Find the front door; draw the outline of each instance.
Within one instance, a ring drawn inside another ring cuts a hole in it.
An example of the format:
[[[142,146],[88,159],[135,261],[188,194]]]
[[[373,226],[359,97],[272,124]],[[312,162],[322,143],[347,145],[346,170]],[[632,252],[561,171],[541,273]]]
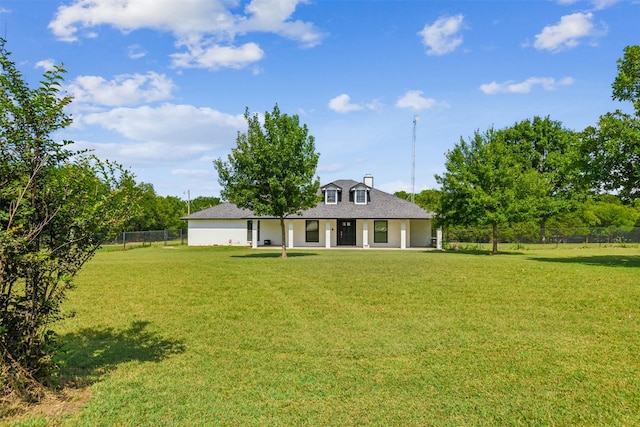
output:
[[[337,234],[337,244],[339,245],[356,246],[356,219],[338,219]]]

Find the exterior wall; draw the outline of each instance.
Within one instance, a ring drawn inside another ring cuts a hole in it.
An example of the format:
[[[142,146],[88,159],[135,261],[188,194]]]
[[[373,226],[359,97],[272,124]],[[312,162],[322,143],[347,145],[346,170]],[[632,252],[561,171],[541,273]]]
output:
[[[246,246],[251,245],[247,240],[247,220],[216,220],[196,221],[192,220],[188,222],[188,246],[204,246],[223,245]]]
[[[432,237],[432,224],[431,220],[410,220],[410,232],[407,234],[410,235],[411,247],[425,247],[432,246],[431,235]]]
[[[401,244],[401,226],[402,220],[387,220],[387,243],[374,243],[375,234],[374,225],[374,220],[369,220],[369,244],[371,248],[400,248]],[[408,237],[411,234],[407,232],[407,242],[407,246],[409,246],[409,239]],[[407,225],[407,229],[409,229],[409,221],[406,221]]]
[[[271,246],[281,246],[282,242],[280,222],[276,219],[271,219],[267,220],[259,220],[260,223],[260,241],[258,242],[258,246],[264,245],[265,240],[270,240]],[[287,222],[285,219],[285,236],[288,230],[287,226]],[[254,223],[258,221],[258,220],[254,220]]]
[[[325,232],[326,220],[318,220],[319,230],[319,242],[306,242],[306,220],[288,220],[293,222],[294,228],[294,238],[293,247],[325,247],[326,238],[325,237]]]
[[[356,247],[363,247],[363,232],[365,221],[367,224],[368,246],[372,248],[401,248],[402,223],[405,222],[406,247],[427,247],[431,245],[432,220],[387,220],[388,228],[388,243],[374,243],[374,219],[356,219]],[[251,246],[251,241],[247,239],[247,220],[191,220],[188,224],[188,246],[205,246],[222,245]],[[285,236],[289,237],[289,224],[293,223],[293,247],[313,247],[322,248],[327,247],[326,236],[326,228],[327,220],[319,219],[319,242],[306,242],[305,220],[295,219],[297,220],[285,220]],[[266,239],[270,241],[271,246],[278,246],[282,245],[280,223],[278,219],[260,220],[252,220],[255,228],[260,221],[260,238],[257,246],[263,246]],[[330,247],[337,248],[337,220],[329,219],[330,229]],[[288,241],[289,247],[292,243]]]

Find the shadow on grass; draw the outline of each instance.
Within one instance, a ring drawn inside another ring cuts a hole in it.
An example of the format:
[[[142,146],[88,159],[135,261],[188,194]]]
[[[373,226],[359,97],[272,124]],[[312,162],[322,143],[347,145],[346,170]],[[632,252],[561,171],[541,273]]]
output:
[[[135,321],[126,330],[116,330],[112,328],[86,328],[74,333],[70,333],[59,337],[61,348],[57,358],[62,367],[61,372],[61,382],[68,385],[85,386],[97,381],[103,375],[115,369],[117,365],[131,361],[150,362],[158,362],[172,355],[184,352],[185,348],[181,341],[164,339],[155,333],[145,330],[151,322],[143,321]]]
[[[640,256],[616,255],[597,255],[595,256],[567,257],[552,258],[548,257],[543,258],[537,257],[531,257],[532,260],[544,262],[562,263],[571,264],[581,264],[595,266],[620,267],[629,267],[636,268],[640,267]]]
[[[269,252],[254,253],[242,255],[232,255],[231,258],[281,258],[281,251],[273,252]],[[316,256],[318,253],[308,252],[287,252],[287,257],[289,258],[309,256]]]

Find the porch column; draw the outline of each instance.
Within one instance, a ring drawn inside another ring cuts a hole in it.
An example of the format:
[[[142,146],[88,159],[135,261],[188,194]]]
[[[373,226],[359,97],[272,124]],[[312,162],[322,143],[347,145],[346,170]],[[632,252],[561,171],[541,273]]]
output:
[[[368,221],[364,220],[366,221],[363,221],[363,234],[362,236],[363,248],[369,248],[368,235]]]
[[[326,219],[325,224],[325,248],[330,248],[331,246],[331,221]]]
[[[289,248],[293,248],[294,246],[294,225],[292,220],[288,220],[288,243],[287,247]]]
[[[254,249],[258,247],[258,220],[254,220],[252,224],[252,248],[254,248]]]
[[[401,236],[400,248],[402,249],[406,249],[406,222],[404,219],[401,223]]]
[[[436,236],[436,249],[441,250],[442,250],[442,240],[443,234],[442,227],[441,227],[437,229]]]

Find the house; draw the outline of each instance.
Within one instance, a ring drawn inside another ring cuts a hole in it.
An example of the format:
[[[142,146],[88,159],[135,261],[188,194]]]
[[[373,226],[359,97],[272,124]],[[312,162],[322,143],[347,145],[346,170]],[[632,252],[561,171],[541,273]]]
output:
[[[351,180],[337,180],[321,187],[322,199],[316,206],[296,215],[285,217],[285,240],[288,248],[303,247],[332,248],[337,247],[392,248],[432,247],[432,219],[435,214],[427,212],[415,204],[374,188],[372,175],[366,175],[362,182]],[[246,209],[242,209],[231,203],[225,203],[192,214],[184,218],[188,223],[188,245],[193,246],[225,245],[257,246],[282,245],[280,221],[277,217],[258,216]]]

